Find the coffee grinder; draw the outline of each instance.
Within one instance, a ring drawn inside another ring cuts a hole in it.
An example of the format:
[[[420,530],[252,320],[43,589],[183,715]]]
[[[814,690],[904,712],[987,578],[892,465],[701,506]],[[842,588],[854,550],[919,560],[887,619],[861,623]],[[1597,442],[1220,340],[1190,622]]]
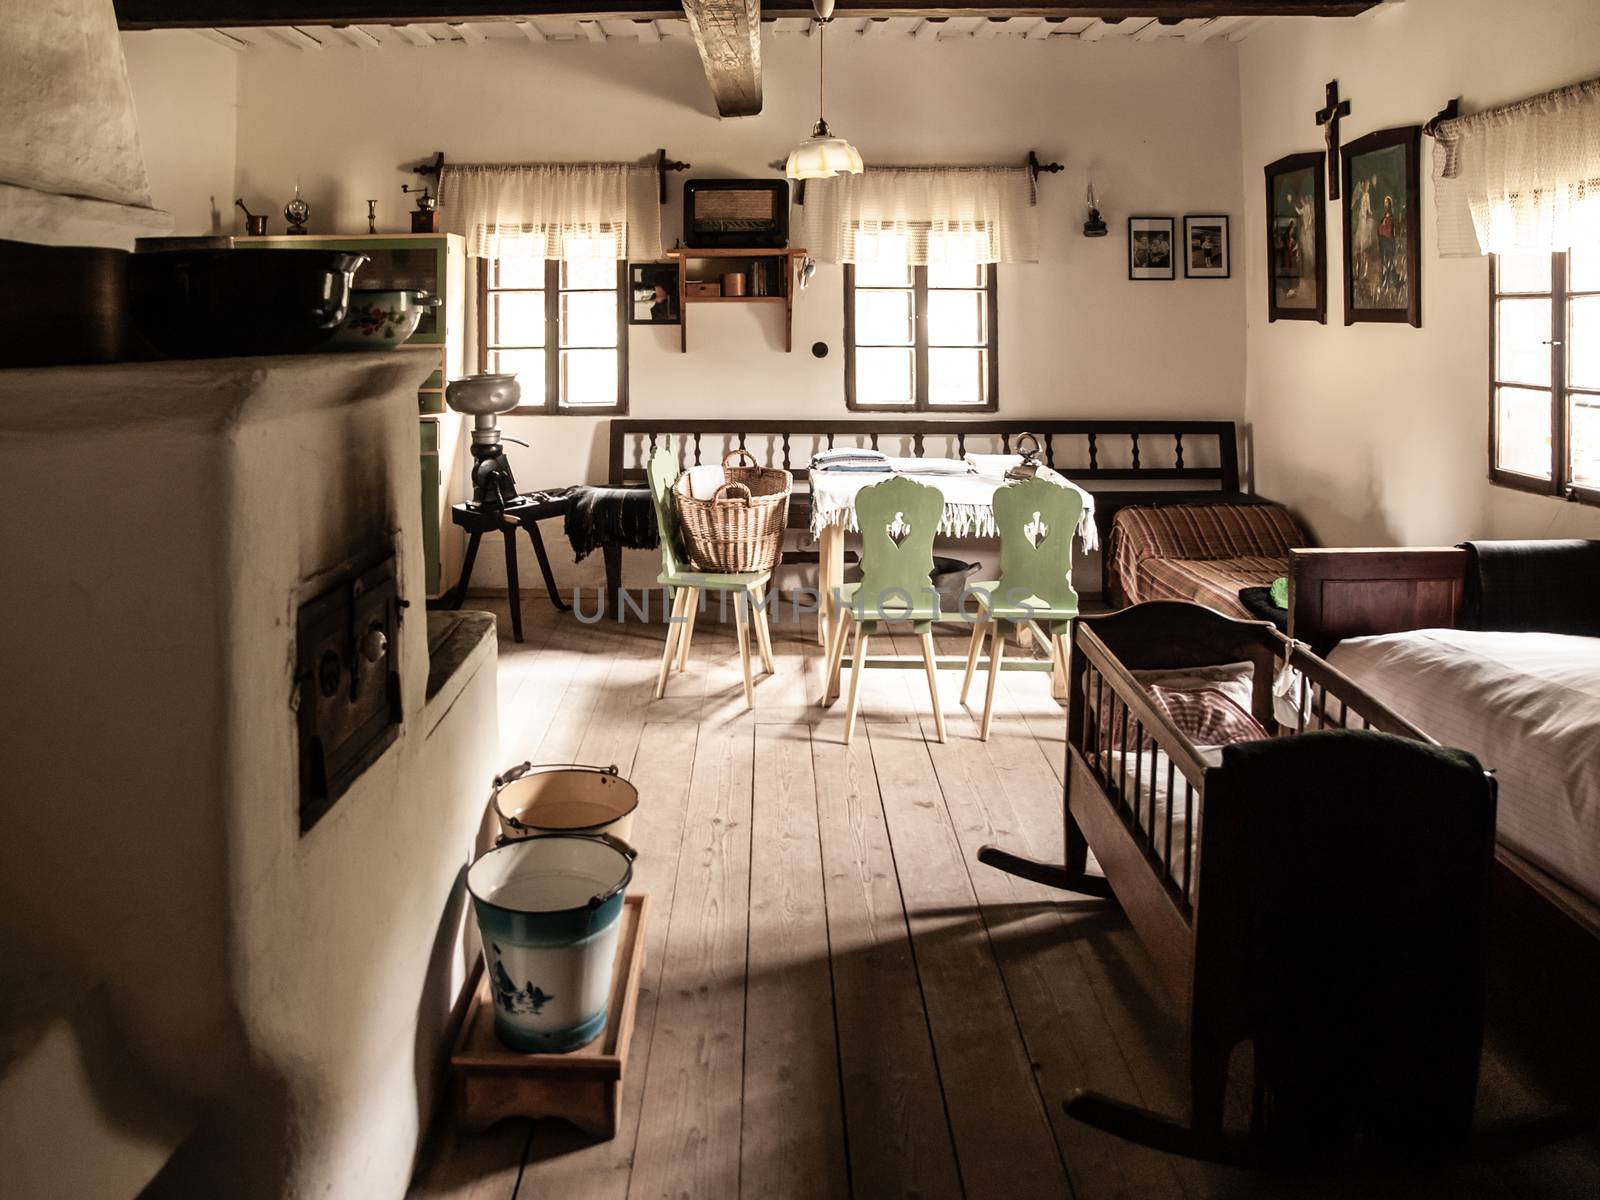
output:
[[[504,441],[527,444],[503,435],[495,418],[514,409],[520,401],[520,386],[515,374],[481,373],[449,382],[446,391],[446,401],[453,410],[473,416],[474,420],[471,443],[473,496],[470,505],[476,509],[503,509],[516,503],[519,498],[513,474],[503,449]]]

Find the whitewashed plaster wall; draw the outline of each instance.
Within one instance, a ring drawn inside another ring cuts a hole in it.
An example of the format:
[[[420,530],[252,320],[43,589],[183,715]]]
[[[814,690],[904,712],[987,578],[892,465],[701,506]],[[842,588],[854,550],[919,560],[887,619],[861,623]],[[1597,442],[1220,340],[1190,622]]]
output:
[[[238,55],[190,31],[136,32],[123,34],[123,46],[153,204],[174,216],[174,235],[190,236],[235,230],[234,187],[238,73]]]
[[[1011,41],[916,42],[841,35],[828,39],[828,117],[870,163],[1021,163],[1031,148],[1068,169],[1040,181],[1041,263],[1000,269],[1000,416],[1237,418],[1243,415],[1243,280],[1131,283],[1126,279],[1126,219],[1129,214],[1241,213],[1236,50],[1229,43],[1122,45]],[[264,49],[239,56],[238,182],[247,204],[276,214],[298,180],[313,209],[313,231],[365,231],[365,198],[379,198],[380,229],[406,228],[405,166],[440,150],[457,161],[636,159],[664,146],[701,176],[767,176],[816,118],[816,42],[768,34],[763,43],[765,111],[754,119],[718,120],[695,51],[687,40],[530,45],[523,41],[372,52],[330,45],[321,52]],[[676,327],[630,330],[630,403],[632,416],[843,418],[842,272],[825,266],[796,306],[793,354],[783,354],[780,315],[757,306],[704,306],[692,312],[688,354],[679,354]],[[555,416],[512,420],[507,431],[532,446],[510,448],[523,487],[604,480],[604,419]],[[1085,173],[1094,171],[1112,236],[1094,242],[1081,237]],[[680,174],[662,220],[668,246],[680,232]],[[493,586],[503,578],[497,554],[484,554],[474,582]],[[566,553],[556,553],[559,573],[571,579]],[[809,353],[818,340],[831,348],[825,360]],[[536,577],[530,555],[522,577]]]
[[[494,642],[485,640],[433,698],[424,700],[428,673],[420,525],[414,399],[422,371],[406,356],[365,354],[0,371],[0,502],[34,515],[0,532],[0,550],[21,578],[53,581],[19,594],[0,710],[0,729],[27,732],[2,743],[7,779],[0,796],[0,945],[92,985],[103,982],[117,1022],[117,1052],[202,1123],[145,1197],[401,1198],[441,1082],[445,1034],[475,952],[463,885],[498,756]],[[305,836],[299,830],[293,642],[297,607],[329,587],[338,564],[393,538],[405,611],[398,640],[404,724],[396,740]]]
[[[1451,543],[1469,537],[1600,536],[1600,510],[1493,486],[1487,480],[1488,260],[1439,258],[1436,249],[1430,142],[1423,139],[1422,327],[1368,324],[1344,327],[1339,206],[1329,203],[1329,323],[1267,322],[1263,166],[1284,155],[1323,148],[1312,114],[1324,104],[1324,84],[1335,77],[1354,108],[1341,129],[1345,141],[1392,126],[1423,123],[1456,95],[1467,113],[1593,76],[1600,61],[1600,5],[1591,0],[1410,0],[1357,21],[1290,20],[1274,23],[1240,44],[1243,180],[1248,218],[1236,242],[1236,263],[1248,280],[1248,405],[1255,479],[1261,493],[1296,507],[1325,545]]]

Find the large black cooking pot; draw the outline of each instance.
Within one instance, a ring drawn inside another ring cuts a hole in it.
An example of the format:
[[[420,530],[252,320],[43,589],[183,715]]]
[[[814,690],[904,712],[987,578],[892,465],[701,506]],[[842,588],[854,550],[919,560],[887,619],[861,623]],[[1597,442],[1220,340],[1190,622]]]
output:
[[[158,354],[172,359],[299,354],[317,350],[332,338],[347,315],[352,278],[366,256],[338,251],[275,249],[186,249],[139,252],[128,261],[130,312],[135,328]]]

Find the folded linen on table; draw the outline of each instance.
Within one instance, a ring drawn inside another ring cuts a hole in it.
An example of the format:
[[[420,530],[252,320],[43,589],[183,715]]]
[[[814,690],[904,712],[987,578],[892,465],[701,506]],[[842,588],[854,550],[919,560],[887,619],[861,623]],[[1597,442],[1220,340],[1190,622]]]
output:
[[[809,466],[817,470],[854,470],[887,471],[891,469],[888,456],[877,449],[858,447],[842,447],[814,453]]]
[[[907,474],[946,475],[964,476],[972,473],[972,467],[965,459],[905,457],[891,457],[888,461],[893,470]]]

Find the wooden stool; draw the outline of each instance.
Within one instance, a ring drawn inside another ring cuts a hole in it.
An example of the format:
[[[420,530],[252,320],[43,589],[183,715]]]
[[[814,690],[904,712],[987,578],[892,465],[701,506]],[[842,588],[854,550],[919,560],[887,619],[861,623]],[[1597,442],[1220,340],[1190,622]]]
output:
[[[498,530],[504,537],[505,561],[514,642],[522,642],[521,605],[517,566],[515,534],[519,526],[527,531],[537,558],[550,601],[559,611],[569,611],[570,606],[561,599],[538,527],[538,521],[566,515],[570,502],[568,491],[525,494],[502,508],[482,507],[463,502],[452,506],[452,521],[470,534],[460,579],[449,599],[448,608],[459,609],[464,602],[480,542],[484,534]]]
[[[451,1085],[459,1127],[468,1132],[481,1132],[506,1117],[563,1118],[597,1139],[614,1138],[620,1120],[623,1084],[645,961],[645,934],[649,897],[643,894],[625,897],[604,1031],[592,1043],[566,1054],[517,1052],[500,1043],[493,1030],[493,1006],[486,974],[482,972],[451,1058]]]

